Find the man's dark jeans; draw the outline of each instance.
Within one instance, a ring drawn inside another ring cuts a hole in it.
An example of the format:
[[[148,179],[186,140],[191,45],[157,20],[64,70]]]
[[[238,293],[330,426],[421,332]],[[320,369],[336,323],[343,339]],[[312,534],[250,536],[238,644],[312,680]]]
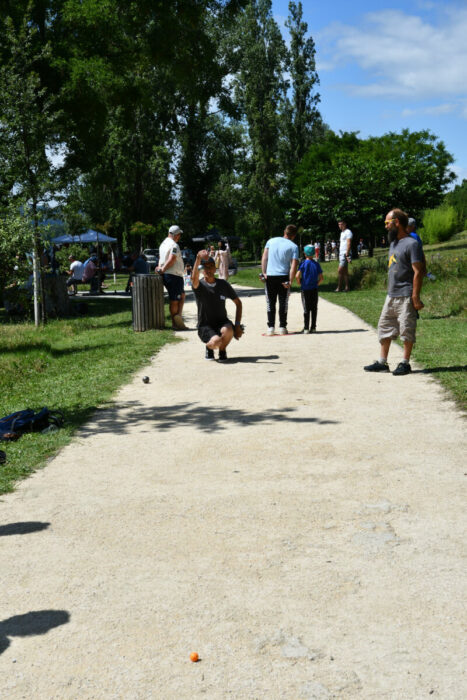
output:
[[[276,308],[277,298],[279,298],[279,323],[280,327],[287,328],[287,320],[289,289],[283,286],[283,282],[289,282],[289,275],[271,276],[267,275],[265,290],[266,295],[267,309],[268,327],[275,327]]]

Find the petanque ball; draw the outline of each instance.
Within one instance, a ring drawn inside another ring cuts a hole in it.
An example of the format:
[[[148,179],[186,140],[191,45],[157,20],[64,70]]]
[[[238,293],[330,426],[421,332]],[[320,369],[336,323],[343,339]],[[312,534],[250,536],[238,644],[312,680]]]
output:
[[[150,380],[148,376],[143,376],[142,381],[147,384]]]

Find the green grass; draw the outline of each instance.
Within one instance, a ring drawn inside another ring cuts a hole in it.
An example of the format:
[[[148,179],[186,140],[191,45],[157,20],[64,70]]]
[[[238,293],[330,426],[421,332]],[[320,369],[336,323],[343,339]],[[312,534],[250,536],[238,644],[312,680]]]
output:
[[[467,232],[462,232],[445,243],[429,245],[424,247],[428,271],[437,276],[435,281],[424,280],[421,297],[426,307],[420,312],[420,320],[417,327],[417,342],[413,351],[413,358],[419,363],[446,388],[462,410],[467,410],[467,313],[466,309],[467,289]],[[386,294],[386,281],[387,250],[377,250],[373,259],[365,257],[353,262],[350,267],[352,293],[335,294],[338,261],[322,263],[324,280],[320,288],[320,296],[334,303],[344,306],[372,325],[376,327]],[[236,283],[260,288],[264,284],[258,279],[259,267],[255,269],[240,270],[234,279]],[[361,358],[363,363],[373,358]],[[375,346],[375,358],[378,350]]]
[[[75,430],[87,420],[97,408],[103,406],[119,386],[128,381],[133,373],[166,343],[174,338],[172,331],[149,331],[135,334],[131,327],[131,299],[106,298],[86,300],[88,311],[87,316],[51,321],[44,327],[36,330],[32,323],[4,323],[5,319],[0,316],[0,416],[25,408],[39,409],[43,406],[62,410],[65,415],[65,427],[59,431],[47,434],[36,433],[23,435],[17,442],[2,442],[0,447],[7,452],[8,463],[0,467],[0,494],[13,490],[14,482],[35,470],[69,441]],[[79,299],[73,299],[72,304],[76,305]]]

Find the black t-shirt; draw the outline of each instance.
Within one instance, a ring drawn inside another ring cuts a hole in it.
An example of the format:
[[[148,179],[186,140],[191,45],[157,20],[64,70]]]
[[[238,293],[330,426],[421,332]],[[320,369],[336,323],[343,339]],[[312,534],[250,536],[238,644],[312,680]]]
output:
[[[198,327],[207,326],[216,328],[223,324],[227,318],[225,303],[226,297],[233,300],[238,297],[235,291],[227,281],[219,279],[212,286],[206,283],[205,280],[200,280],[199,285],[194,291],[198,309]]]

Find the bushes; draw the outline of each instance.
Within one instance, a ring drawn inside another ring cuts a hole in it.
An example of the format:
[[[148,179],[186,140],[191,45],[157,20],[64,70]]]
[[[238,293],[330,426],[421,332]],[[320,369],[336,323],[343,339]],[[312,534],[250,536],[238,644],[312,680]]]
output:
[[[423,219],[423,239],[424,243],[435,243],[448,240],[453,234],[457,232],[459,224],[457,211],[453,206],[445,204],[435,209],[430,209],[425,211]]]

